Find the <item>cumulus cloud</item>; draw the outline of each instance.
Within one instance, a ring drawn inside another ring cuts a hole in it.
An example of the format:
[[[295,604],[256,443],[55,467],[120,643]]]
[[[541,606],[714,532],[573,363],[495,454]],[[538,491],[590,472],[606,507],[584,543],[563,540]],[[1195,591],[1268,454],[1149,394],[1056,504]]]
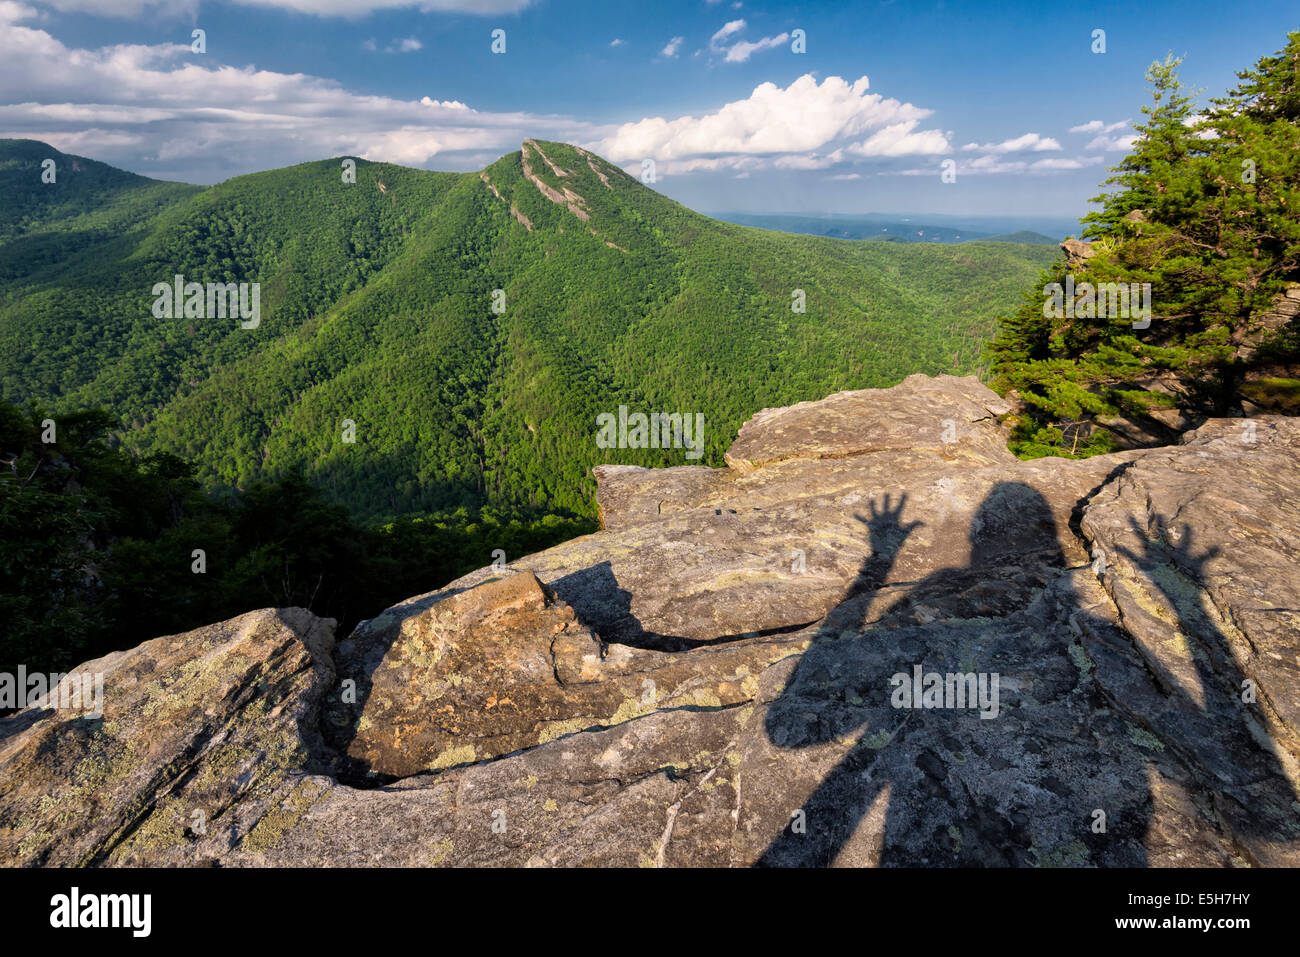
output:
[[[864,141],[847,147],[849,152],[862,157],[893,157],[917,154],[938,154],[950,152],[951,147],[947,134],[937,130],[914,131],[920,120],[912,119],[892,124],[880,130]]]
[[[869,82],[865,76],[851,84],[839,76],[828,77],[819,84],[812,75],[803,75],[784,89],[769,81],[758,86],[748,98],[728,103],[712,114],[674,118],[653,117],[622,125],[594,148],[615,161],[652,157],[663,160],[703,157],[813,153],[834,143],[900,124],[907,128],[887,133],[889,141],[902,141],[888,152],[884,148],[885,138],[868,147],[874,136],[855,147],[858,155],[901,155],[916,147],[922,152],[933,152],[945,135],[936,131],[912,132],[932,111],[868,92]]]
[[[684,37],[680,36],[676,36],[669,41],[660,52],[660,55],[669,58],[675,58],[678,54],[678,50],[684,41]]]
[[[589,123],[567,116],[487,112],[433,94],[410,100],[357,94],[326,78],[222,64],[216,56],[193,57],[187,43],[71,48],[44,30],[35,7],[12,0],[0,0],[0,105],[0,136],[42,139],[57,147],[152,175],[198,182],[212,182],[242,173],[331,156],[349,155],[377,160],[450,169],[477,169],[533,136],[579,143],[620,163],[654,157],[662,174],[718,172],[737,176],[768,168],[851,180],[864,162],[895,169],[900,158],[951,153],[951,133],[925,127],[932,110],[870,92],[868,79],[802,76],[785,87],[769,82],[756,86],[750,95],[697,116],[648,117],[618,126]],[[1033,161],[1006,153],[1061,149],[1053,139],[1027,133],[969,158],[960,171],[1046,173],[1100,162],[1100,156]],[[415,51],[420,41],[408,36],[379,49]],[[719,41],[732,48],[741,31],[736,27]],[[676,36],[667,49],[675,56],[684,39]],[[1104,125],[1086,132],[1109,136]]]
[[[609,47],[618,47],[626,45],[626,41],[620,38],[616,38],[610,42]]]
[[[333,81],[314,76],[221,65],[210,56],[193,57],[187,44],[117,45],[93,49],[70,48],[44,30],[29,25],[34,10],[9,0],[0,0],[0,104],[0,136],[41,139],[57,147],[158,176],[208,183],[246,172],[342,154],[420,166],[439,156],[441,168],[479,169],[482,156],[494,157],[514,149],[529,135],[578,142],[596,140],[611,129],[560,116],[477,111],[458,101],[424,97],[418,101],[354,94]]]

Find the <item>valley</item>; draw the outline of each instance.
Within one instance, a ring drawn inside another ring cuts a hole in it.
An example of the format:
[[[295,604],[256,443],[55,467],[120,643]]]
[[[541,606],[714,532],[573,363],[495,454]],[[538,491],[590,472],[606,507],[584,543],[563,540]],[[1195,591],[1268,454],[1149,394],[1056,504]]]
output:
[[[976,373],[995,320],[1058,254],[1052,246],[980,242],[948,245],[868,243],[775,232],[715,221],[673,202],[587,150],[532,140],[477,173],[437,173],[357,160],[353,169],[334,159],[240,177],[207,189],[150,181],[28,141],[4,141],[0,146],[1,185],[27,197],[6,214],[0,256],[0,391],[7,400],[59,409],[103,407],[120,421],[120,442],[141,453],[165,451],[196,463],[207,488],[240,488],[255,480],[299,472],[362,519],[490,508],[506,513],[595,516],[591,467],[608,461],[646,466],[682,464],[668,449],[600,449],[596,418],[625,406],[702,415],[707,424],[703,463],[716,465],[739,425],[758,409],[812,399],[843,389],[889,386],[910,373]],[[258,283],[261,321],[249,330],[219,319],[154,316],[152,289],[179,274],[198,284]],[[57,186],[41,185],[34,158],[53,154],[60,171]],[[355,442],[341,441],[343,420],[353,421]],[[803,312],[791,309],[794,290],[804,290]]]

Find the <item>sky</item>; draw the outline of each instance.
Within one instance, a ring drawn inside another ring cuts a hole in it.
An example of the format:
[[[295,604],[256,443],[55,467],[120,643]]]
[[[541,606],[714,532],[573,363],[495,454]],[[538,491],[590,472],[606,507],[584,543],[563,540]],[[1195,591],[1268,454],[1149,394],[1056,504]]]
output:
[[[0,137],[31,138],[144,175],[206,185],[246,173],[335,156],[354,156],[429,169],[475,171],[513,150],[527,137],[577,143],[640,176],[653,160],[654,189],[703,212],[890,213],[1078,217],[1130,143],[1148,96],[1145,68],[1168,53],[1184,57],[1182,79],[1207,98],[1232,86],[1236,72],[1284,46],[1287,31],[1300,29],[1300,3],[1148,0],[1142,4],[876,0],[787,4],[724,0],[0,0]]]

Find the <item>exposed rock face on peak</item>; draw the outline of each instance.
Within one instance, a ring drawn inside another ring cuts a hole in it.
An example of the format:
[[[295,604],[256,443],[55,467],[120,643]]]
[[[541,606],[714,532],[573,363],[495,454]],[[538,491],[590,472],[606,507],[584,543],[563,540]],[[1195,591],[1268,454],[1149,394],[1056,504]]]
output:
[[[1006,453],[1001,400],[973,379],[912,377],[893,389],[852,392],[755,415],[741,430],[723,468],[597,468],[604,530],[498,568],[489,567],[389,609],[334,646],[331,625],[301,610],[261,611],[87,664],[106,675],[103,719],[32,709],[0,722],[0,859],[6,863],[305,865],[1183,865],[1300,864],[1300,423],[1281,417],[1211,421],[1172,446],[1081,460],[1018,461]]]
[[[554,203],[566,206],[570,212],[581,220],[586,221],[591,218],[586,206],[586,199],[567,187],[556,189],[545,183],[535,171],[532,162],[534,155],[539,156],[556,177],[564,178],[569,175],[568,171],[562,169],[549,159],[535,140],[528,139],[523,142],[521,154],[522,169],[525,177],[545,196]]]

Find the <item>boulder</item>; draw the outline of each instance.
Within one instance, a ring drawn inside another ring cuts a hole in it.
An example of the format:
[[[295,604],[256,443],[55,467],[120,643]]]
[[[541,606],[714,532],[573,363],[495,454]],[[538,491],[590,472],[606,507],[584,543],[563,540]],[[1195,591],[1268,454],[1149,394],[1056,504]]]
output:
[[[892,389],[873,389],[838,393],[817,402],[803,402],[786,408],[761,410],[745,423],[724,458],[728,466],[743,476],[764,465],[796,458],[825,459],[904,450],[924,450],[946,464],[965,462],[982,464],[1015,462],[994,419],[1011,411],[1010,405],[972,377],[911,375]]]
[[[193,849],[206,833],[216,841],[224,817],[235,807],[253,815],[273,805],[293,777],[306,769],[326,770],[320,761],[319,704],[334,678],[331,657],[334,621],[319,619],[302,609],[267,609],[183,634],[156,638],[133,649],[85,663],[74,670],[103,676],[103,712],[94,718],[81,709],[28,708],[0,721],[0,861],[7,865],[73,866],[160,863],[174,856],[194,861]]]
[[[1128,712],[1187,762],[1210,791],[1235,840],[1254,863],[1300,865],[1300,585],[1300,468],[1300,421],[1276,417],[1257,421],[1213,420],[1185,436],[1182,447],[1153,450],[1093,498],[1081,524],[1105,568],[1103,581],[1125,635],[1121,650],[1132,660],[1116,676],[1099,669],[1097,678],[1118,709]],[[1153,679],[1136,688],[1129,675],[1139,670]]]
[[[334,646],[331,625],[300,609],[255,612],[86,664],[106,677],[103,717],[30,708],[0,722],[0,861],[11,865],[430,866],[1227,866],[1300,864],[1300,429],[1293,419],[1209,420],[1174,445],[1086,459],[1018,461],[1006,453],[999,400],[973,380],[910,378],[895,390],[870,390],[761,413],[743,427],[723,469],[600,467],[602,530],[398,603]]]
[[[332,696],[327,714],[333,743],[352,760],[353,773],[387,779],[500,756],[589,728],[618,724],[652,711],[688,707],[721,707],[752,699],[755,677],[772,661],[801,650],[798,641],[754,639],[699,649],[689,656],[608,644],[579,621],[573,610],[529,572],[520,572],[464,590],[406,619],[383,640],[355,638],[341,644],[338,655],[340,694]],[[349,705],[341,689],[348,681],[357,691]]]
[[[1096,255],[1096,250],[1088,243],[1079,239],[1069,238],[1059,244],[1065,255],[1068,268],[1076,268],[1083,264]]]

